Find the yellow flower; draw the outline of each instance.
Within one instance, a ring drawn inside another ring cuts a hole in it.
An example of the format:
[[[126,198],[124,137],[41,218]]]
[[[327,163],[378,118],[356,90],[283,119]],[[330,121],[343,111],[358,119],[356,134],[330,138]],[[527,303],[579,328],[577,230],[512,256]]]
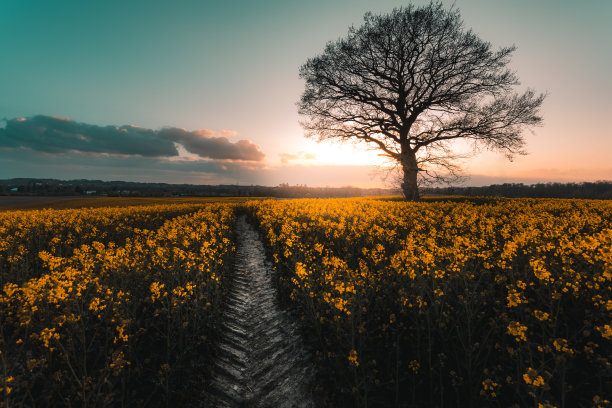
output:
[[[482,387],[483,387],[480,394],[484,396],[489,396],[495,398],[497,395],[496,391],[500,386],[500,385],[491,379],[486,379],[482,381]]]
[[[349,364],[355,366],[355,367],[359,366],[359,363],[357,357],[357,351],[353,349],[351,350],[350,351],[348,357]]]
[[[165,284],[157,282],[154,282],[150,284],[151,299],[153,302],[163,296],[166,296],[166,293],[161,291],[165,286]]]
[[[526,373],[523,374],[523,379],[526,384],[536,387],[542,387],[546,384],[545,383],[544,379],[538,374],[537,370],[533,369],[534,368],[529,367]]]
[[[612,339],[612,326],[608,324],[604,324],[606,325],[596,327],[596,328],[605,339]]]
[[[510,309],[510,307],[514,307],[526,302],[525,298],[523,297],[521,293],[513,289],[510,289],[508,294],[507,297],[507,305]]]
[[[44,328],[38,336],[41,341],[43,342],[44,346],[48,348],[52,351],[54,350],[50,345],[51,340],[59,340],[61,336],[57,333],[55,328]]]
[[[518,342],[519,341],[527,341],[526,335],[525,334],[527,330],[526,326],[521,324],[518,322],[510,322],[507,327],[507,333],[510,335],[515,336],[515,340]]]
[[[561,351],[570,354],[574,354],[574,350],[570,347],[569,346],[567,340],[562,338],[558,338],[554,339],[553,344],[554,348],[558,351]]]

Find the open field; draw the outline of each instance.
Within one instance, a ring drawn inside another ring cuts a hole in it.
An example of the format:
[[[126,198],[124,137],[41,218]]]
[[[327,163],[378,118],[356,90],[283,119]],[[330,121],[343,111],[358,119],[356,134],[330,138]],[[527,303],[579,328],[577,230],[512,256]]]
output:
[[[247,198],[235,197],[87,197],[77,196],[63,197],[41,196],[0,196],[0,211],[15,210],[50,209],[70,209],[89,208],[112,207],[137,206],[165,204],[189,204],[219,202],[239,202],[247,200]],[[250,200],[258,198],[249,197]]]
[[[0,211],[8,209],[33,208],[35,207],[44,208],[44,206],[51,206],[55,205],[59,202],[66,202],[78,199],[82,199],[81,196],[59,196],[55,197],[49,196],[0,196]]]
[[[201,384],[202,368],[208,361],[212,329],[220,311],[223,292],[222,280],[231,266],[234,249],[232,241],[233,209],[231,205],[210,203],[56,210],[10,211],[0,213],[0,310],[0,361],[2,368],[2,406],[54,406],[63,405],[100,406],[132,405],[149,406],[172,400],[178,404],[191,399]]]
[[[148,205],[137,199],[108,199],[109,207],[55,210],[9,211],[0,212],[0,384],[3,394],[0,406],[103,405],[151,406],[204,404],[212,376],[219,390],[218,350],[231,348],[234,367],[248,367],[239,342],[248,334],[237,326],[265,332],[265,319],[240,319],[241,295],[234,293],[236,272],[243,287],[258,290],[249,283],[246,253],[265,252],[273,269],[269,275],[279,302],[293,316],[316,371],[318,403],[333,407],[463,407],[468,406],[605,407],[612,398],[612,202],[583,200],[503,199],[436,200],[412,203],[367,198],[363,199],[273,200],[210,200],[188,199]],[[243,253],[246,225],[236,229],[236,215],[243,216],[260,233],[255,246]],[[250,390],[249,402],[256,405],[258,396]],[[236,253],[242,253],[238,273]],[[236,329],[242,337],[227,334]]]
[[[599,406],[598,402],[611,399],[612,311],[612,202],[579,200],[473,200],[458,202],[407,203],[357,199],[340,200],[304,200],[248,203],[252,220],[258,224],[276,268],[277,286],[285,302],[300,311],[305,336],[314,352],[330,406],[560,406]]]

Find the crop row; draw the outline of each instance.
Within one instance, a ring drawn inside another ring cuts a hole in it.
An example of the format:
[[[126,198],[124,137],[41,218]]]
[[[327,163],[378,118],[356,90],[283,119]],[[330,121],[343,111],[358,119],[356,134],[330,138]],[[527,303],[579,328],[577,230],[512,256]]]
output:
[[[42,263],[37,253],[45,251],[55,256],[69,257],[75,249],[84,244],[90,244],[95,241],[103,243],[112,242],[120,245],[128,237],[143,230],[155,230],[170,218],[193,212],[203,206],[196,204],[168,204],[152,206],[86,209],[16,211],[0,212],[0,286],[7,282],[22,282],[35,276],[40,272]]]
[[[612,294],[612,204],[608,202],[547,200],[503,200],[481,205],[466,203],[404,203],[355,199],[347,200],[308,200],[249,202],[251,218],[258,223],[276,270],[277,284],[285,301],[300,312],[306,338],[318,363],[328,406],[481,406],[595,407],[607,405],[612,387]]]
[[[22,274],[30,273],[29,279],[10,280],[13,275],[8,275],[0,293],[0,367],[2,400],[0,406],[89,406],[160,405],[198,398],[188,394],[197,390],[192,384],[201,385],[210,353],[209,337],[219,312],[223,292],[221,280],[231,264],[234,251],[232,231],[234,216],[232,206],[210,204],[202,206],[166,206],[97,210],[29,212],[30,216],[5,213],[22,223],[12,226],[12,231],[28,231],[14,239],[2,255],[6,272],[29,257],[37,256],[41,263],[37,270],[20,269]],[[15,245],[25,247],[24,258],[10,252]],[[55,236],[50,231],[64,223]]]

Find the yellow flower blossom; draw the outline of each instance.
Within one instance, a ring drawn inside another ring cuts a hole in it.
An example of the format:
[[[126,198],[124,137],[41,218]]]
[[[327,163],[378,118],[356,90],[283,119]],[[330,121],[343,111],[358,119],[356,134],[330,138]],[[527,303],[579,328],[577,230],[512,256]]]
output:
[[[527,330],[527,326],[523,325],[518,322],[510,322],[507,327],[507,333],[510,335],[514,336],[517,342],[522,341],[527,341],[526,334],[525,334]]]
[[[356,367],[360,365],[359,364],[357,356],[357,351],[353,349],[349,352],[348,358],[349,364]]]
[[[523,374],[523,379],[526,384],[536,387],[542,387],[546,384],[542,376],[540,376],[536,370],[530,367],[529,367],[526,373]]]

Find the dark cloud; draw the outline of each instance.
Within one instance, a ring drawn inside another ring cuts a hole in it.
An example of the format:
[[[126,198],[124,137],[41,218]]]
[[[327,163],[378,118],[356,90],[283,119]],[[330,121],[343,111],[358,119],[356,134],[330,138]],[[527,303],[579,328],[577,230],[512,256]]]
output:
[[[247,140],[241,140],[235,143],[230,142],[226,137],[218,136],[208,136],[208,130],[198,130],[191,132],[177,128],[166,128],[159,131],[159,135],[182,145],[188,151],[203,157],[208,157],[214,159],[257,161],[262,161],[265,156],[258,146]]]
[[[24,147],[48,153],[62,153],[72,151],[87,153],[101,153],[127,155],[139,155],[148,157],[171,156],[179,155],[173,141],[161,137],[153,130],[131,126],[99,126],[80,123],[63,118],[46,116],[35,116],[30,118],[20,118],[7,120],[5,129],[0,129],[0,145],[7,147]]]
[[[215,160],[207,159],[188,160],[180,158],[167,158],[136,156],[102,155],[86,155],[76,152],[48,154],[24,148],[8,149],[0,149],[0,174],[2,178],[23,177],[32,177],[39,178],[46,177],[66,179],[81,178],[112,180],[148,181],[214,184],[258,183],[261,173],[265,168],[263,163],[259,162]]]
[[[262,161],[265,156],[258,146],[247,140],[232,142],[223,136],[217,136],[217,132],[205,129],[192,131],[176,128],[167,128],[155,130],[130,125],[120,126],[98,126],[73,121],[68,118],[38,115],[30,118],[18,118],[6,120],[6,127],[0,130],[0,147],[9,148],[27,148],[36,151],[55,154],[71,152],[128,156],[160,157],[171,157],[179,155],[176,144],[182,145],[186,150],[203,158],[223,160]],[[223,131],[219,134],[226,134],[230,131]]]

